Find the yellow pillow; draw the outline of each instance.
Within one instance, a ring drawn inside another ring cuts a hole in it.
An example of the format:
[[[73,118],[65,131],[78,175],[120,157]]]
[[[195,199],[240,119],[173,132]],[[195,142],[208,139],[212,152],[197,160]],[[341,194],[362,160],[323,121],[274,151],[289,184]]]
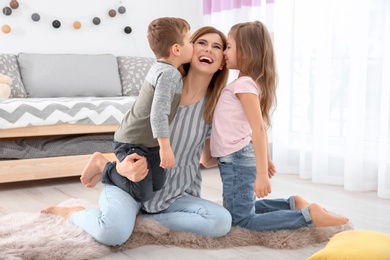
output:
[[[390,234],[383,233],[365,230],[351,230],[347,231],[341,232],[332,237],[325,248],[313,254],[308,260],[348,260],[366,260],[370,259],[381,260],[390,260]]]

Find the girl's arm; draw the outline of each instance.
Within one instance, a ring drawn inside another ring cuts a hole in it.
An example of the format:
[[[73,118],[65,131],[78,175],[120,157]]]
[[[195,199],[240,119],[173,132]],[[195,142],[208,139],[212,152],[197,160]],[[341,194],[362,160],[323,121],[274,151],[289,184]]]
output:
[[[201,164],[206,168],[209,168],[217,166],[218,163],[217,162],[216,158],[215,158],[211,156],[210,147],[210,139],[208,139],[205,141],[205,145],[201,156],[200,163]]]
[[[269,146],[268,135],[266,131],[266,136],[267,140],[266,138],[267,147],[268,153],[267,151],[268,165],[268,174],[269,178],[271,178],[275,175],[276,171],[276,168],[271,158],[271,156]]]
[[[254,185],[254,190],[257,197],[264,197],[271,193],[271,185],[268,173],[268,158],[269,154],[268,150],[267,135],[262,117],[261,111],[259,103],[259,99],[257,95],[250,93],[236,93],[237,97],[239,98],[243,108],[247,117],[252,130],[252,143],[253,143],[256,161],[256,179]]]

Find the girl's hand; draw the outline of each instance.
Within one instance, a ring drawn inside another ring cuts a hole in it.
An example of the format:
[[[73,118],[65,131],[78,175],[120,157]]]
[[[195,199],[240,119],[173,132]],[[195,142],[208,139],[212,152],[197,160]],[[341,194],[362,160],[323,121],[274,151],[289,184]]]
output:
[[[271,192],[271,185],[269,177],[266,175],[257,175],[254,185],[254,192],[255,192],[257,197],[260,198],[262,198],[268,196]]]
[[[271,161],[273,160],[268,160],[268,177],[271,178],[275,175],[276,171],[276,168],[273,162]]]

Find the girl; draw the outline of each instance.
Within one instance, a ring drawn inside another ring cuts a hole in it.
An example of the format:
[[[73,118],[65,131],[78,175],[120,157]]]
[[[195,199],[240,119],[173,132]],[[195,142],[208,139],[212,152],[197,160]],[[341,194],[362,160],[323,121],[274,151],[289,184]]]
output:
[[[341,225],[347,223],[347,219],[329,213],[316,204],[310,204],[298,196],[293,196],[288,199],[264,200],[256,200],[255,195],[262,198],[267,196],[271,191],[270,177],[275,174],[275,167],[270,158],[266,131],[271,125],[270,113],[276,102],[276,96],[277,74],[275,64],[273,47],[270,35],[266,27],[259,21],[236,24],[232,27],[228,35],[227,46],[224,52],[227,69],[237,69],[239,73],[238,78],[223,89],[214,112],[210,145],[212,156],[217,158],[221,177],[223,182],[223,204],[232,214],[232,223],[248,229],[261,231],[266,230],[293,229],[304,227]]]

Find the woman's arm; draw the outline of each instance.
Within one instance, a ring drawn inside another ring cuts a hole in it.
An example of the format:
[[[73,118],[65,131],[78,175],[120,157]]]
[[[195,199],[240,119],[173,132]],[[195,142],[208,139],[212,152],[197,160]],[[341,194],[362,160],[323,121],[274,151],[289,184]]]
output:
[[[117,159],[116,169],[119,174],[125,177],[134,182],[138,182],[144,179],[146,176],[148,172],[147,163],[146,158],[135,153],[129,155],[121,162],[120,163]]]
[[[217,162],[216,158],[215,158],[211,156],[210,147],[210,139],[208,139],[205,141],[205,145],[201,156],[200,163],[202,165],[206,168],[209,168],[217,166],[218,163]]]

